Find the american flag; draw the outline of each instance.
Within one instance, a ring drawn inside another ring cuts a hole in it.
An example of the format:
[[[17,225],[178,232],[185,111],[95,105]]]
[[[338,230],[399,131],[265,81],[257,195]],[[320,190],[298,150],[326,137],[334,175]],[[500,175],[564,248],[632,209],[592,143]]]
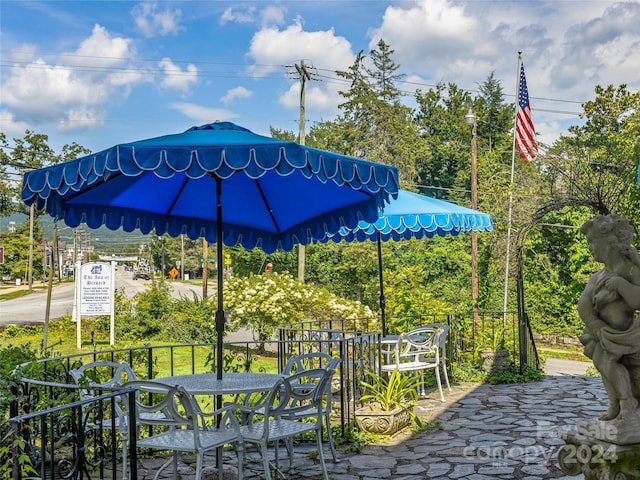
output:
[[[521,64],[519,85],[517,115],[515,141],[521,157],[527,163],[531,161],[536,157],[538,150],[537,144],[535,138],[535,128],[532,121],[530,104],[523,63]]]

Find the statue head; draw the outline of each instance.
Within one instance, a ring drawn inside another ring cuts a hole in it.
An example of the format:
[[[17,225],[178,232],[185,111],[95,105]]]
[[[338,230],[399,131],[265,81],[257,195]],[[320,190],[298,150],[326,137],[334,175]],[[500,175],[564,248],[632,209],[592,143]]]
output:
[[[635,249],[632,249],[631,245],[634,235],[634,231],[632,226],[628,220],[615,214],[610,214],[606,215],[597,215],[583,224],[580,230],[587,238],[590,244],[596,239],[600,239],[606,242],[609,248],[613,248],[621,252],[630,257],[635,253]]]

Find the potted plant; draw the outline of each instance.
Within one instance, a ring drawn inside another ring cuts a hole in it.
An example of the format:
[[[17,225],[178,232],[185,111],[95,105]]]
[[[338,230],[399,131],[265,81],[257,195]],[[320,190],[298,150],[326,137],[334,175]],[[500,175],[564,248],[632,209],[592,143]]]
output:
[[[374,372],[367,372],[368,381],[359,382],[366,392],[359,400],[367,403],[355,411],[356,423],[361,430],[378,435],[392,435],[414,422],[419,426],[423,425],[413,410],[418,398],[417,391],[419,377],[410,373],[403,374],[395,369],[390,375],[384,374],[380,375]]]
[[[502,328],[495,328],[490,341],[490,348],[479,349],[479,354],[482,364],[482,368],[485,372],[492,373],[503,371],[508,367],[509,351],[506,347],[505,336],[505,330]]]

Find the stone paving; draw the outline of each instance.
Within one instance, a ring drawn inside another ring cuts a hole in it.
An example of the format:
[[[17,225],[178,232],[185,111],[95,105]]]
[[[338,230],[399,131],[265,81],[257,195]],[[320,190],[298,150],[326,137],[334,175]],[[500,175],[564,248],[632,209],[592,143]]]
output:
[[[330,478],[334,480],[380,480],[460,479],[475,480],[503,479],[531,480],[561,478],[581,480],[582,476],[566,477],[557,466],[557,451],[564,443],[558,436],[559,429],[573,427],[578,420],[600,416],[606,411],[606,397],[601,380],[597,378],[569,375],[565,376],[548,376],[540,381],[526,384],[490,385],[455,385],[452,392],[446,392],[447,403],[441,403],[434,392],[419,402],[415,411],[424,420],[434,422],[437,428],[413,435],[405,432],[391,438],[387,442],[366,447],[359,453],[339,452],[340,462],[334,463],[328,450],[325,456]],[[315,458],[315,449],[313,445],[296,445],[293,469],[285,473],[289,479],[314,480],[322,478],[319,464]],[[248,451],[245,462],[245,478],[252,480],[264,478],[258,451]],[[225,451],[226,479],[238,478],[234,453]],[[155,461],[143,459],[138,478],[149,479],[155,472]],[[181,471],[183,480],[193,479],[193,470],[183,465]],[[205,480],[217,478],[214,469],[206,468]],[[288,468],[288,459],[284,458],[280,465]]]

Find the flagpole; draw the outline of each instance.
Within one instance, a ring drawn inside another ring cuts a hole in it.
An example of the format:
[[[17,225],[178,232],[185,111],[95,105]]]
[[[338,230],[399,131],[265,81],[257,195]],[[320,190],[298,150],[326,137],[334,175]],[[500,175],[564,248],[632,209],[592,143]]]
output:
[[[512,219],[512,204],[513,196],[514,174],[516,143],[516,136],[518,109],[520,86],[520,73],[522,61],[521,53],[523,52],[520,49],[518,52],[517,79],[516,90],[516,97],[514,119],[513,138],[512,149],[511,170],[508,207],[507,231],[505,269],[504,292],[503,307],[503,326],[506,325],[507,317],[508,283],[509,279],[510,242]]]

